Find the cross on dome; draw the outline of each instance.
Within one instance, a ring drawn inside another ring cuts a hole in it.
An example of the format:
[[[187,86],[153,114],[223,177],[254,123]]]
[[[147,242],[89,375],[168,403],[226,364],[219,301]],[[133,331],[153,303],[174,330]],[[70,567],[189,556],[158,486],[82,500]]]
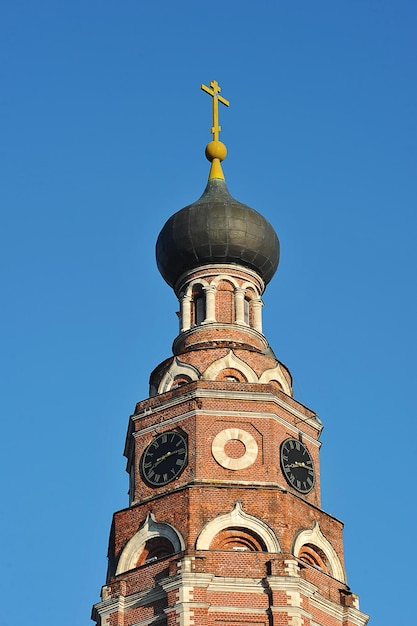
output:
[[[209,179],[219,179],[224,180],[224,175],[222,170],[221,163],[226,157],[227,153],[226,145],[219,141],[219,133],[221,130],[221,126],[219,125],[218,106],[219,101],[226,106],[230,105],[229,101],[219,95],[221,90],[221,89],[217,81],[214,80],[210,82],[210,88],[203,84],[201,84],[201,89],[207,93],[212,97],[212,123],[211,132],[213,136],[213,140],[207,145],[205,150],[206,158],[212,163],[210,171]]]

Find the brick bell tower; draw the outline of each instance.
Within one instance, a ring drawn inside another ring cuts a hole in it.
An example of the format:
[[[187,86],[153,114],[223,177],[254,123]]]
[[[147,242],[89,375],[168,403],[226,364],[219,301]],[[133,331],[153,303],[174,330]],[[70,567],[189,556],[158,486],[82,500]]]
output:
[[[227,150],[219,140],[218,103],[228,105],[215,81],[201,88],[211,95],[213,104],[213,139],[205,149],[211,168],[207,186],[201,198],[173,215],[163,227],[155,247],[159,271],[178,296],[180,331],[173,344],[173,355],[155,368],[150,377],[150,397],[138,403],[129,421],[125,450],[130,481],[129,507],[114,514],[109,543],[107,581],[91,617],[100,626],[364,626],[369,618],[359,610],[358,598],[347,586],[343,555],[342,522],[320,509],[320,438],[322,426],[316,414],[293,398],[290,372],[275,356],[262,331],[262,294],[278,267],[279,241],[273,228],[259,213],[234,199],[226,187],[221,165]]]

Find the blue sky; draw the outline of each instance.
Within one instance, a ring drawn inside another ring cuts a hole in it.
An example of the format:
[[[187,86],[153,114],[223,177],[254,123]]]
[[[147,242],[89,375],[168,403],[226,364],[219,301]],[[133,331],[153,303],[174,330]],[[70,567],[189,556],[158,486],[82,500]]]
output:
[[[416,51],[417,5],[410,0],[226,1],[218,3],[123,0],[45,1],[3,0],[0,17],[1,112],[1,359],[2,591],[1,626],[89,624],[90,611],[105,581],[107,543],[112,513],[127,505],[128,481],[122,454],[128,418],[136,402],[147,397],[149,372],[168,355],[177,332],[176,299],[155,268],[154,241],[168,216],[201,195],[209,172],[203,149],[210,138],[210,99],[198,86],[217,78],[231,107],[221,109],[222,139],[229,147],[224,169],[231,194],[260,211],[274,226],[283,246],[280,266],[264,297],[264,331],[276,354],[292,370],[296,398],[318,412],[325,426],[321,456],[323,508],[345,522],[345,546],[348,581],[374,625],[408,624],[415,583],[414,504],[416,489],[416,195]]]

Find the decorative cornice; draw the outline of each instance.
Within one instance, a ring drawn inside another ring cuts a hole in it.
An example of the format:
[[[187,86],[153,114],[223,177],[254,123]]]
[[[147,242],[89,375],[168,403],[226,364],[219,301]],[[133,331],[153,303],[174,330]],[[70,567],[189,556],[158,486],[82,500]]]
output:
[[[320,434],[323,427],[317,418],[310,418],[287,402],[272,393],[263,391],[256,392],[250,391],[233,391],[214,389],[204,389],[200,387],[198,389],[187,392],[180,396],[161,402],[157,407],[144,410],[131,416],[133,422],[143,417],[168,410],[168,409],[182,404],[187,401],[203,398],[229,399],[239,401],[270,402],[279,406],[287,411],[301,422],[306,423]],[[201,413],[209,415],[214,415],[218,414],[234,416],[239,415],[249,417],[266,417],[275,419],[287,425],[292,428],[294,432],[298,432],[297,428],[292,426],[283,418],[271,412],[266,413],[254,412],[225,411],[221,412],[217,411],[198,411],[198,408],[191,411],[181,414],[180,419]],[[141,433],[143,434],[154,430],[158,425],[153,425],[135,432],[136,434]],[[163,428],[167,424],[173,421],[178,421],[178,416],[169,420],[163,421]],[[310,443],[320,445],[315,439],[309,438]]]
[[[216,266],[204,264],[182,274],[179,278],[175,286],[176,293],[180,293],[184,286],[190,279],[194,275],[198,273],[201,276],[216,276],[220,273],[228,274],[242,279],[245,275],[250,277],[253,281],[258,284],[260,292],[263,293],[265,289],[265,284],[259,274],[245,266],[239,266],[231,264],[226,264],[216,263]]]

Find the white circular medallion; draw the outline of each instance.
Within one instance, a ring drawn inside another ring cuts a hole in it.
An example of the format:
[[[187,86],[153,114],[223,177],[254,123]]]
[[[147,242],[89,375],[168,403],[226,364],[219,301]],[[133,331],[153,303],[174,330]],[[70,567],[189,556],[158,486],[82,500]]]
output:
[[[258,454],[258,446],[253,436],[249,433],[239,428],[228,428],[217,434],[212,443],[212,452],[213,456],[218,463],[225,468],[233,470],[245,469],[253,464]],[[228,456],[225,450],[226,444],[234,441],[238,441],[242,443],[245,451],[242,456],[235,458]]]

